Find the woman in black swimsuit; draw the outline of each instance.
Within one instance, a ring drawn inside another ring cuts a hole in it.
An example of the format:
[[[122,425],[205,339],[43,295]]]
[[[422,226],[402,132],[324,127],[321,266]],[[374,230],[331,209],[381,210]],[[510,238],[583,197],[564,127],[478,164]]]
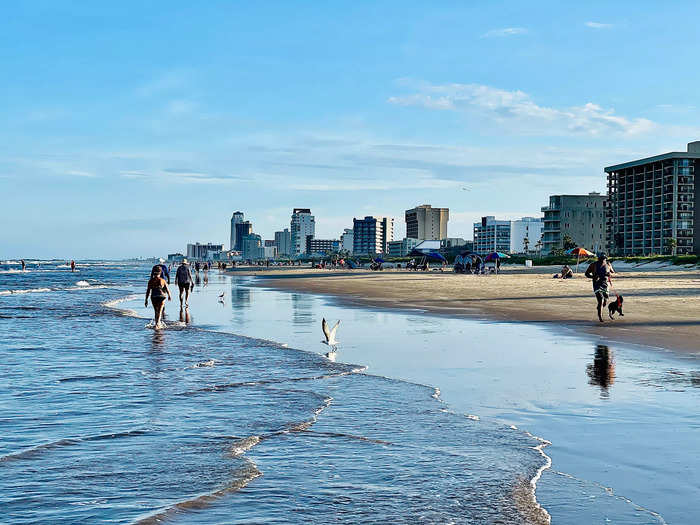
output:
[[[155,317],[155,328],[157,329],[162,328],[161,320],[165,299],[171,300],[171,295],[166,281],[161,276],[162,271],[159,265],[153,267],[151,274],[151,277],[148,283],[145,301],[145,306],[148,306],[148,299],[150,295]]]

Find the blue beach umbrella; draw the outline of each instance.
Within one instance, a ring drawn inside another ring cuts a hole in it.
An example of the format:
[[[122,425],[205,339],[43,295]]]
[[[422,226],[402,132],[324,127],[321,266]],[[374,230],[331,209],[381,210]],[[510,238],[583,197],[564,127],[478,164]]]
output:
[[[493,252],[489,254],[488,254],[484,260],[488,262],[498,259],[505,259],[510,258],[508,255],[500,252]]]

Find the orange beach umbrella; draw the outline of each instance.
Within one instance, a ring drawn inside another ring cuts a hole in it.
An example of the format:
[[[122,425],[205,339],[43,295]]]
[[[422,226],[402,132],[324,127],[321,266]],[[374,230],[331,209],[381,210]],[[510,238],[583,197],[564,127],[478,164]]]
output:
[[[576,247],[565,252],[568,254],[577,256],[577,266],[576,270],[578,273],[578,268],[581,257],[590,257],[596,255],[582,247]]]

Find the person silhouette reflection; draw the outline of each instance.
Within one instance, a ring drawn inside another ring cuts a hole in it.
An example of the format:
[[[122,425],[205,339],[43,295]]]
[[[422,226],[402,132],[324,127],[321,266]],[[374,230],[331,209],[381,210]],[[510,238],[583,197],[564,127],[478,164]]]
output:
[[[191,316],[188,307],[184,307],[181,305],[179,313],[179,321],[188,324],[192,323],[191,322]]]
[[[601,390],[601,397],[609,397],[609,390],[615,380],[615,365],[612,352],[607,345],[599,344],[596,347],[592,364],[587,365],[587,375],[590,377],[589,384],[599,386]]]

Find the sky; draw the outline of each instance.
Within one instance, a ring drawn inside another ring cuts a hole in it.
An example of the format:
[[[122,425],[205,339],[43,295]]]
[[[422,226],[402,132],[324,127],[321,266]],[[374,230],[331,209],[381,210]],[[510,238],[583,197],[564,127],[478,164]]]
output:
[[[550,194],[605,192],[604,166],[670,151],[684,151],[687,142],[700,139],[700,109],[697,103],[700,4],[644,2],[412,2],[408,1],[266,2],[59,2],[20,1],[4,5],[0,29],[0,183],[4,223],[0,231],[0,258],[121,258],[183,252],[189,242],[228,243],[230,215],[239,209],[266,240],[289,224],[292,207],[312,208],[318,238],[337,238],[356,216],[377,215],[396,217],[396,239],[405,235],[404,211],[422,203],[450,208],[449,237],[472,238],[472,223],[487,214],[504,219],[539,215]]]

